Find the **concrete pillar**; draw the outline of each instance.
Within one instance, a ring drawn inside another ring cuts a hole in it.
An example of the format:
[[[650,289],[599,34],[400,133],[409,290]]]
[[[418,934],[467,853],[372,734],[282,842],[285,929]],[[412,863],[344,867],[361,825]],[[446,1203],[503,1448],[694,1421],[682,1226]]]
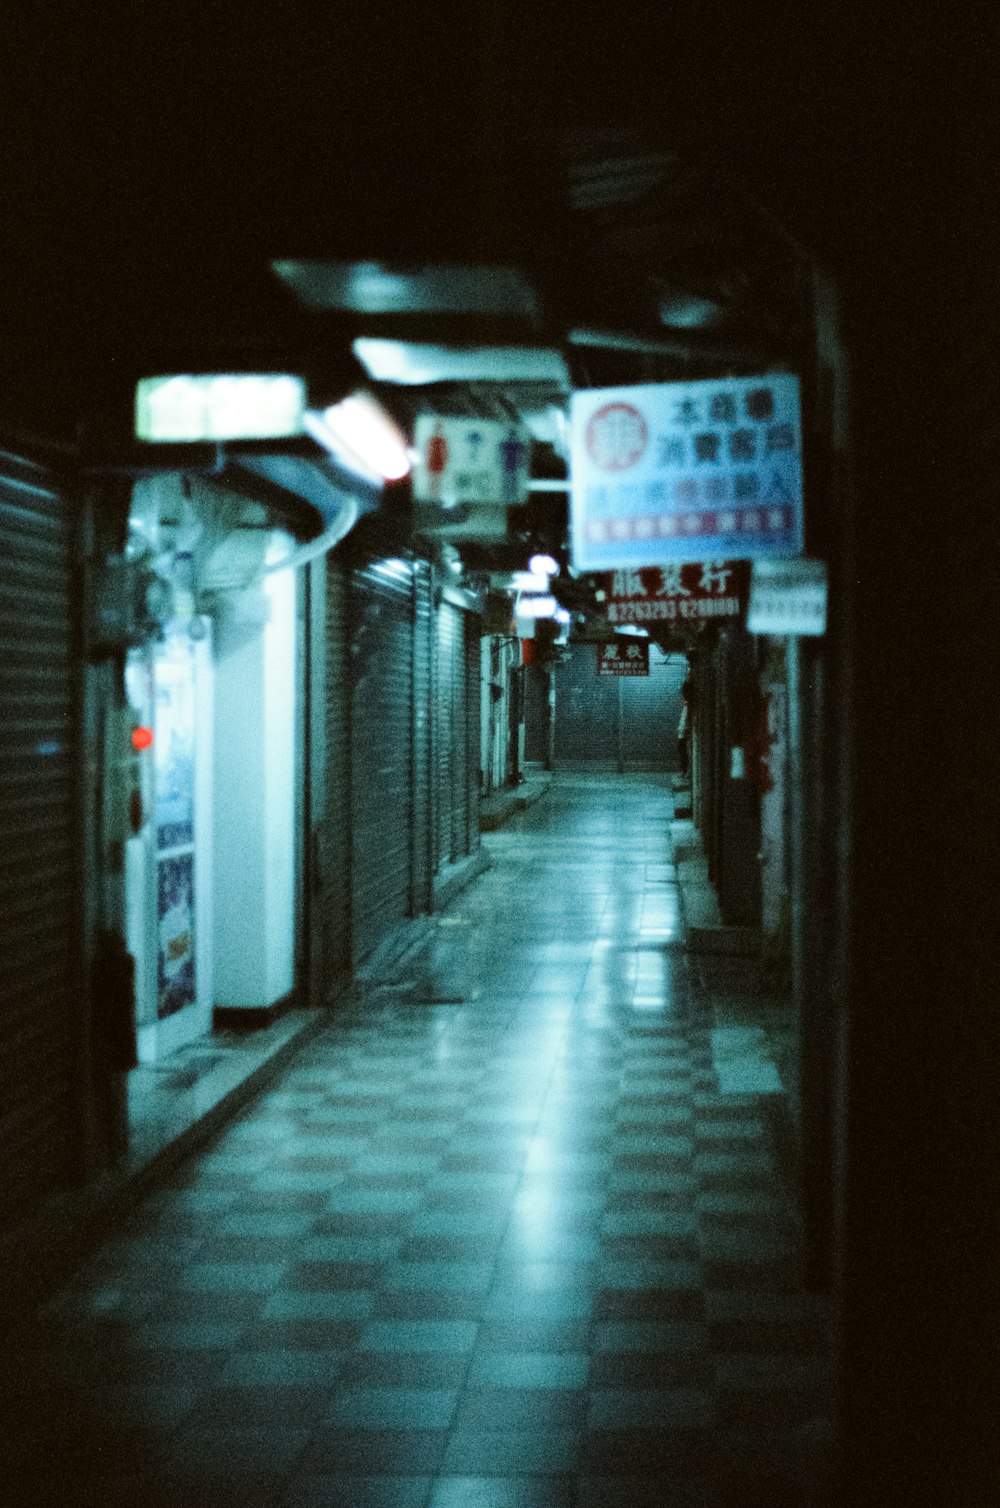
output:
[[[296,580],[291,570],[268,575],[261,587],[230,597],[218,619],[216,637],[215,724],[214,888],[216,1008],[267,1009],[289,994],[294,985]]]

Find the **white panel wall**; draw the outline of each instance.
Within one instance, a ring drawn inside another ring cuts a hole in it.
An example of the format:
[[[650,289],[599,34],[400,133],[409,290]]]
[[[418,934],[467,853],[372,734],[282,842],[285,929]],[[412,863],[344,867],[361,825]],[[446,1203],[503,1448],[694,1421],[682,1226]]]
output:
[[[294,984],[296,599],[296,575],[287,569],[266,577],[262,587],[229,596],[216,624],[214,874],[216,1006],[227,1008],[267,1008],[289,993]]]

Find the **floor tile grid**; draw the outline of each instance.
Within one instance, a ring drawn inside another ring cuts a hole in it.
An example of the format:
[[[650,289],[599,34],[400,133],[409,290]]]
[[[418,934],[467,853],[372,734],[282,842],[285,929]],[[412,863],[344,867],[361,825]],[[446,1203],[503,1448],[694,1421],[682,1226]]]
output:
[[[600,1383],[613,1379],[612,1387],[594,1388],[588,1398],[587,1422],[593,1427],[588,1431],[590,1444],[583,1457],[584,1466],[596,1467],[599,1463],[613,1460],[616,1447],[628,1453],[626,1446],[635,1451],[636,1431],[615,1429],[623,1420],[662,1418],[663,1395],[656,1387],[621,1387],[623,1365],[629,1383],[657,1381],[655,1369],[652,1376],[638,1364],[653,1358],[660,1367],[663,1354],[649,1347],[673,1345],[676,1356],[684,1356],[683,1347],[678,1348],[678,1341],[686,1340],[689,1345],[692,1333],[666,1329],[672,1323],[675,1327],[686,1322],[679,1318],[663,1321],[663,1312],[671,1307],[663,1297],[669,1291],[672,1299],[682,1299],[690,1304],[700,1298],[705,1303],[697,1282],[682,1266],[670,1270],[671,1277],[682,1279],[688,1285],[675,1291],[664,1290],[655,1286],[665,1280],[662,1260],[659,1267],[640,1265],[643,1260],[654,1260],[648,1256],[644,1259],[633,1250],[629,1255],[620,1247],[609,1247],[608,1242],[661,1241],[660,1255],[662,1256],[662,1240],[684,1238],[690,1233],[682,1218],[679,1226],[676,1202],[677,1188],[689,1190],[693,1184],[689,1172],[674,1165],[668,1175],[675,1180],[675,1190],[657,1188],[651,1192],[661,1203],[651,1209],[648,1203],[651,1196],[649,1186],[616,1188],[615,1179],[664,1177],[662,1155],[677,1156],[680,1149],[641,1141],[642,1131],[637,1131],[644,1123],[641,1119],[636,1123],[630,1116],[643,1109],[655,1112],[657,1074],[647,1075],[648,1082],[643,1083],[641,1074],[630,1073],[627,1084],[622,1081],[623,1054],[639,1042],[637,1062],[630,1067],[642,1066],[642,1052],[649,1053],[653,1041],[663,1041],[662,1035],[641,1035],[638,1039],[619,1024],[615,1031],[603,1033],[601,1053],[596,1060],[583,1049],[575,1053],[566,1039],[567,1022],[573,1013],[563,1009],[548,1028],[548,1047],[559,1054],[553,1061],[546,1089],[539,1099],[537,1085],[531,1113],[537,1108],[537,1119],[521,1114],[521,1131],[545,1129],[548,1118],[553,1118],[557,1126],[567,1110],[565,1090],[560,1087],[560,1076],[575,1076],[573,1094],[568,1105],[580,1109],[584,1084],[588,1091],[592,1109],[595,1084],[604,1090],[603,1116],[599,1121],[601,1136],[591,1132],[590,1151],[581,1155],[594,1158],[594,1143],[607,1140],[612,1121],[610,1111],[614,1111],[613,1124],[634,1140],[621,1143],[612,1169],[604,1167],[601,1174],[607,1174],[605,1186],[594,1186],[594,1178],[599,1171],[593,1163],[579,1165],[576,1171],[589,1176],[591,1187],[579,1189],[574,1216],[576,1251],[580,1256],[592,1255],[593,1247],[587,1247],[586,1231],[593,1229],[595,1215],[606,1221],[610,1213],[612,1222],[600,1231],[597,1250],[609,1253],[612,1264],[600,1270],[612,1283],[624,1285],[599,1289],[600,1303],[608,1307],[583,1321],[581,1315],[573,1315],[574,1307],[581,1308],[581,1293],[588,1293],[591,1290],[571,1288],[553,1300],[543,1287],[540,1309],[550,1317],[537,1319],[538,1306],[534,1308],[535,1318],[530,1317],[534,1306],[521,1294],[500,1303],[499,1312],[489,1313],[489,1307],[506,1291],[497,1278],[503,1274],[500,1253],[506,1240],[509,1247],[518,1199],[539,1192],[538,1169],[525,1168],[520,1183],[513,1189],[505,1187],[504,1195],[510,1194],[514,1202],[505,1226],[500,1218],[504,1210],[494,1211],[494,1226],[499,1227],[500,1247],[488,1275],[484,1271],[456,1273],[453,1271],[448,1276],[485,1285],[485,1293],[473,1295],[474,1302],[469,1304],[470,1294],[445,1293],[442,1298],[449,1301],[451,1313],[464,1313],[477,1316],[474,1319],[441,1320],[439,1317],[430,1324],[479,1327],[475,1333],[481,1344],[474,1346],[462,1375],[452,1366],[437,1369],[436,1381],[453,1385],[433,1388],[391,1389],[395,1397],[387,1399],[386,1389],[341,1389],[339,1400],[333,1404],[333,1418],[346,1426],[352,1409],[383,1408],[391,1405],[397,1412],[397,1421],[402,1418],[435,1425],[446,1416],[445,1409],[450,1406],[451,1394],[464,1398],[466,1429],[459,1428],[452,1435],[455,1445],[447,1468],[462,1466],[462,1470],[475,1466],[481,1470],[484,1453],[488,1455],[488,1470],[495,1472],[503,1463],[497,1459],[493,1430],[483,1431],[475,1427],[484,1420],[482,1414],[477,1415],[476,1409],[483,1410],[482,1393],[487,1390],[478,1388],[489,1378],[494,1384],[511,1357],[517,1358],[510,1376],[530,1384],[537,1383],[541,1377],[551,1389],[550,1404],[546,1416],[550,1426],[544,1432],[520,1432],[518,1469],[543,1469],[552,1472],[561,1461],[577,1460],[569,1446],[579,1439],[580,1399],[578,1398],[581,1356],[590,1357]],[[351,1053],[373,1052],[376,1046],[384,1053],[387,1038],[398,1042],[421,1039],[423,1028],[397,1014],[383,1014],[380,1020],[341,1021],[329,1035],[322,1047],[316,1045],[311,1053],[312,1067],[302,1064],[295,1075],[286,1077],[286,1085],[298,1079],[302,1087],[285,1091],[284,1099],[280,1094],[270,1096],[260,1109],[265,1126],[269,1114],[291,1116],[291,1122],[286,1119],[286,1128],[292,1136],[301,1122],[303,1128],[324,1107],[358,1115],[368,1144],[374,1134],[378,1115],[401,1089],[411,1088],[415,1079],[436,1078],[432,1066],[430,1076],[427,1069],[428,1056],[433,1065],[436,1051],[451,1037],[462,1036],[455,1017],[450,1023],[440,1012],[435,1024],[434,1048],[428,1055],[419,1052],[408,1059],[409,1076],[393,1086],[392,1095],[386,1095],[384,1067],[393,1065],[392,1053],[381,1060],[380,1070],[372,1084],[372,1058],[367,1061],[367,1073],[357,1071],[365,1067],[364,1062],[351,1062]],[[377,1263],[366,1267],[347,1262],[328,1262],[312,1274],[307,1271],[305,1277],[323,1278],[321,1289],[290,1287],[280,1281],[277,1288],[271,1287],[275,1275],[266,1262],[248,1263],[228,1274],[239,1282],[239,1294],[216,1295],[239,1299],[253,1307],[258,1302],[259,1294],[255,1297],[255,1287],[271,1296],[265,1299],[265,1305],[281,1294],[316,1293],[331,1301],[335,1310],[339,1303],[348,1303],[355,1290],[330,1285],[367,1279],[379,1283],[379,1292],[393,1292],[390,1269]],[[351,1318],[331,1317],[326,1323],[337,1328],[325,1332],[328,1338],[346,1342],[343,1352],[354,1359],[359,1380],[370,1381],[363,1376],[364,1366],[356,1366],[369,1356],[385,1374],[389,1352],[379,1352],[379,1346],[395,1342],[409,1344],[414,1337],[414,1331],[345,1328],[365,1318],[360,1313]],[[411,1239],[422,1239],[413,1233],[413,1223],[429,1216],[432,1229],[435,1224],[435,1210],[438,1212],[437,1229],[441,1229],[441,1218],[450,1214],[458,1217],[450,1229],[470,1229],[470,1201],[455,1198],[462,1191],[457,1186],[439,1193],[448,1196],[436,1204],[429,1198],[428,1169],[423,1170],[423,1183],[419,1184],[421,1174],[397,1168],[389,1186],[400,1194],[414,1193],[399,1182],[400,1177],[416,1177],[424,1196],[408,1209],[397,1209],[396,1215],[409,1213]],[[462,1110],[463,1119],[448,1122],[452,1135],[443,1148],[445,1160],[468,1158],[470,1137],[485,1133],[490,1141],[503,1124],[491,1110],[488,1103],[484,1106],[481,1095],[466,1094],[464,1105],[452,1105],[452,1113]],[[234,1197],[226,1204],[230,1210],[248,1199],[239,1174],[249,1175],[252,1184],[262,1170],[259,1161],[241,1166],[239,1158],[227,1164],[227,1153],[213,1154],[216,1157],[214,1168],[211,1156],[201,1163],[201,1180],[196,1178],[194,1189],[186,1192],[199,1193],[199,1182],[203,1184],[206,1170],[209,1174],[209,1187],[200,1187],[203,1199],[213,1194],[224,1195],[226,1176],[233,1177],[237,1184]],[[702,1083],[699,1099],[707,1096],[707,1108],[711,1107],[710,1085],[705,1081],[706,1074],[710,1075],[710,1061],[707,1054],[707,1024],[703,1028],[692,1027],[690,1040],[696,1043],[690,1067],[690,1080]],[[505,1347],[520,1334],[532,1336],[532,1343],[538,1345],[540,1336],[548,1343],[556,1340],[564,1347],[568,1341],[582,1349],[573,1351],[553,1350],[546,1344],[540,1351],[491,1350],[491,1342],[503,1338]],[[289,1190],[286,1178],[278,1180],[278,1187],[259,1187],[249,1195],[252,1202],[254,1194],[284,1198],[278,1201],[284,1205],[284,1217],[288,1218],[288,1196],[291,1192],[307,1202],[314,1194],[321,1197],[321,1187]],[[237,1357],[268,1356],[252,1346],[246,1352],[237,1349],[245,1344],[246,1330],[218,1330],[201,1339],[229,1340],[232,1354],[229,1357],[230,1368],[233,1365],[233,1350]],[[512,1428],[509,1410],[525,1409],[538,1403],[538,1387],[508,1388],[507,1428]],[[438,1338],[449,1346],[457,1343],[459,1350],[454,1353],[446,1349],[435,1357],[438,1362],[448,1362],[452,1355],[463,1356],[461,1345],[472,1339],[473,1331],[468,1328],[440,1332]],[[322,1094],[328,1064],[334,1061],[341,1074],[347,1068],[347,1077],[340,1080],[339,1090],[359,1086],[361,1092],[353,1096],[342,1091],[334,1096]],[[697,1415],[697,1396],[692,1400],[692,1389],[688,1388],[686,1397],[682,1388],[675,1388],[675,1405],[687,1403],[689,1419],[693,1406]],[[571,1187],[571,1169],[564,1158],[558,1168],[550,1170],[558,1173],[558,1184],[564,1190]],[[424,1352],[417,1368],[411,1370],[422,1384],[428,1380],[432,1368]],[[468,1054],[461,1070],[468,1086],[470,1068],[484,1069],[482,1060]],[[676,1058],[678,1045],[689,1038],[685,1034],[681,1037],[673,1026],[667,1039],[669,1049]],[[314,1216],[308,1239],[318,1239],[318,1222],[325,1218],[316,1211],[330,1206],[312,1204]],[[371,1319],[371,1326],[427,1324],[427,1321]],[[539,1283],[552,1274],[543,1271],[550,1263],[530,1263],[531,1275]],[[559,1249],[562,1252],[566,1245],[567,1201],[563,1199],[563,1219],[560,1222]],[[728,1381],[737,1384],[751,1375],[746,1369],[730,1368]],[[662,1200],[668,1194],[673,1201],[672,1223],[663,1219]],[[384,1249],[355,1250],[353,1256],[386,1258]],[[195,1438],[186,1440],[188,1462],[199,1460]],[[185,1342],[185,1336],[155,1333],[146,1339]],[[496,1033],[479,1033],[481,1051],[496,1041]],[[286,1361],[302,1366],[302,1357],[292,1348],[284,1353]],[[343,1428],[334,1441],[348,1451],[352,1444]],[[172,1252],[180,1261],[191,1257],[191,1248],[180,1246]],[[738,1152],[705,1152],[704,1156],[738,1157],[743,1143],[738,1143]],[[670,1087],[674,1098],[682,1101],[685,1088],[675,1082]],[[204,1217],[215,1219],[220,1205],[203,1206]],[[369,1436],[353,1445],[369,1451],[369,1463],[373,1444]],[[323,1256],[347,1258],[351,1253],[341,1248],[339,1251],[327,1251]],[[404,1445],[395,1435],[381,1431],[387,1444]],[[310,1088],[308,1073],[320,1069],[319,1083]],[[706,1146],[719,1147],[720,1139],[713,1134],[706,1135]],[[504,1416],[496,1409],[496,1398],[493,1398],[494,1411],[485,1415],[491,1421]],[[562,1389],[552,1387],[553,1381],[573,1382],[575,1386]],[[635,1467],[635,1456],[619,1461],[619,1466]],[[449,1303],[438,1301],[436,1313],[449,1312]],[[653,1158],[655,1167],[651,1170],[640,1162],[643,1158]],[[219,1388],[213,1393],[217,1411],[222,1402]],[[276,1232],[280,1238],[292,1236],[292,1231],[286,1228]],[[515,1019],[513,1013],[505,1012],[502,1018],[508,1025]],[[398,1379],[405,1381],[405,1365],[395,1373]],[[428,1332],[420,1334],[421,1344],[430,1339]],[[222,1180],[223,1187],[211,1187],[213,1180]],[[398,1067],[405,1061],[398,1053],[395,1060]],[[636,1196],[648,1202],[639,1206],[634,1202]],[[346,1176],[356,1164],[340,1170]],[[710,1124],[706,1128],[707,1134],[718,1129]],[[440,1074],[436,1083],[435,1092],[440,1093]],[[671,1107],[661,1101],[659,1108],[669,1110]],[[625,1199],[620,1209],[616,1207],[619,1197]],[[608,1094],[612,1084],[616,1085],[614,1096]],[[639,1159],[638,1165],[629,1165],[629,1159]],[[318,1373],[312,1377],[314,1388],[319,1379]],[[585,998],[585,991],[581,989],[577,1001]],[[319,1465],[314,1451],[311,1465]],[[375,1235],[356,1239],[379,1240]],[[410,1437],[408,1443],[415,1447],[419,1443]],[[202,1272],[199,1276],[204,1280],[212,1275]],[[161,1359],[169,1354],[169,1349],[160,1352]],[[326,1436],[326,1445],[331,1446],[331,1435]],[[536,1238],[537,1228],[537,1200],[535,1205]],[[316,1091],[320,1091],[320,1103],[316,1103]],[[210,1444],[202,1433],[202,1445]],[[531,1450],[533,1444],[537,1455],[532,1459]],[[668,1081],[659,1074],[661,1086]],[[365,1089],[381,1090],[367,1095]],[[619,1363],[619,1373],[614,1372],[613,1365]],[[650,1314],[657,1314],[657,1321],[651,1321]],[[155,1250],[146,1254],[155,1260]],[[332,1396],[338,1398],[335,1382]],[[297,1265],[308,1268],[308,1260]],[[183,1400],[173,1398],[175,1407]],[[729,1324],[738,1324],[738,1319],[730,1319]],[[348,1208],[344,1218],[352,1218]],[[303,1155],[301,1140],[298,1155]],[[706,1210],[706,1215],[721,1212]],[[563,1421],[559,1425],[551,1422],[556,1419]],[[621,1351],[623,1345],[634,1349]],[[119,1260],[128,1254],[119,1252]],[[622,1313],[633,1317],[621,1319]],[[449,1228],[447,1217],[443,1229]],[[332,1376],[323,1380],[333,1383]],[[618,1384],[617,1396],[612,1389]],[[426,1273],[428,1279],[432,1277],[432,1271]],[[552,1318],[553,1313],[560,1314],[559,1318]],[[304,1237],[304,1232],[300,1229],[298,1235]],[[287,1323],[297,1323],[292,1317]],[[383,1465],[393,1464],[383,1459]],[[161,1399],[164,1406],[170,1401]],[[246,1124],[241,1134],[246,1135]],[[622,1363],[621,1358],[632,1358]],[[134,1259],[141,1254],[133,1252]]]

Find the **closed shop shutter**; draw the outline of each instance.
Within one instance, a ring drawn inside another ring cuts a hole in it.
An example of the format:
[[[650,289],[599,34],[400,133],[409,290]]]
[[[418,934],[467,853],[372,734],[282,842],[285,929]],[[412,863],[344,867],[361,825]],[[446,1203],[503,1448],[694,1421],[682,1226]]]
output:
[[[413,911],[421,913],[430,911],[433,862],[432,845],[432,686],[431,673],[434,624],[431,567],[427,561],[416,561],[414,568],[413,754],[413,864],[412,887]]]
[[[437,717],[435,758],[437,771],[438,867],[454,860],[457,855],[458,836],[455,829],[456,740],[455,731],[455,667],[461,644],[460,634],[461,624],[458,609],[443,601],[438,609],[436,659],[436,709]]]
[[[437,866],[457,861],[475,851],[479,843],[478,823],[481,731],[479,618],[444,600],[438,609],[436,655],[436,696],[435,757],[437,796]]]
[[[331,984],[350,971],[351,964],[351,701],[348,656],[348,573],[342,562],[328,556],[326,577],[325,738],[325,810],[321,849],[323,913],[325,933],[324,962]]]
[[[569,658],[556,668],[555,758],[558,763],[594,765],[612,769],[617,758],[618,681],[611,677],[599,677],[597,673],[597,645],[580,643],[572,645]]]
[[[680,654],[668,655],[656,645],[650,645],[649,676],[623,679],[621,683],[623,757],[627,769],[650,770],[679,770],[679,757],[677,751],[677,731],[682,705],[680,687],[687,673],[687,663]]]
[[[354,568],[351,590],[352,724],[351,744],[353,840],[353,959],[358,964],[386,940],[411,912],[414,625],[413,564],[400,559],[374,561]]]
[[[453,622],[451,632],[452,664],[451,694],[452,778],[451,790],[452,810],[452,861],[457,860],[467,854],[468,828],[468,735],[466,711],[466,672],[465,615],[461,610],[448,606]]]
[[[46,469],[0,453],[0,703],[3,709],[0,747],[0,1223],[9,1222],[33,1202],[64,1183],[73,1170],[71,1149],[79,1142],[76,1101],[80,1015],[84,998],[80,912],[83,891],[79,809],[79,706],[78,693],[74,515]]]
[[[470,855],[479,848],[479,818],[481,743],[481,683],[480,616],[467,612],[464,617],[465,653],[465,709],[467,733],[466,768],[467,814],[467,829],[465,852]]]

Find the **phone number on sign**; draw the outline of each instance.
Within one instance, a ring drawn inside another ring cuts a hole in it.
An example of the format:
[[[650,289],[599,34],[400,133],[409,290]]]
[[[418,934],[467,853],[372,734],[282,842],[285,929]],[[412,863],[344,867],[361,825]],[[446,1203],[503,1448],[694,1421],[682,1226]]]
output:
[[[698,618],[738,617],[740,613],[740,600],[737,596],[720,598],[676,599],[653,601],[643,601],[613,602],[608,605],[607,614],[608,621],[612,623],[636,623]]]

